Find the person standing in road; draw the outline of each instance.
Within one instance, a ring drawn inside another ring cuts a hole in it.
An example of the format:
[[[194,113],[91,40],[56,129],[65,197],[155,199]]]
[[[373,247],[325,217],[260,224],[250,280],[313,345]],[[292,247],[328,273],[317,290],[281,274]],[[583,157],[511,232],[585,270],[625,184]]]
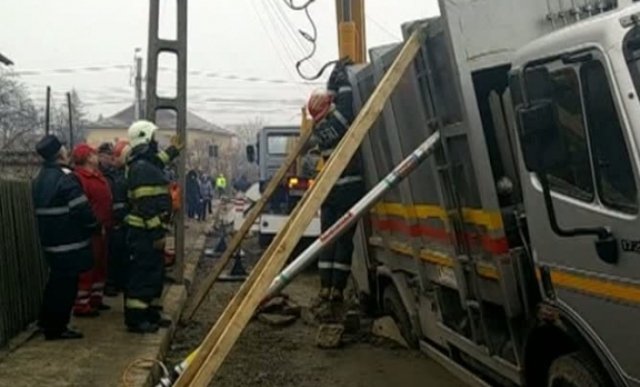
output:
[[[219,198],[223,198],[222,197],[226,191],[227,185],[227,181],[223,173],[220,173],[216,179],[216,188]]]
[[[159,149],[155,136],[158,127],[151,122],[142,120],[132,124],[128,131],[131,151],[127,160],[127,182],[129,202],[129,213],[124,220],[129,229],[128,242],[132,257],[129,263],[129,277],[125,297],[125,323],[131,333],[149,333],[156,332],[160,326],[169,326],[171,321],[163,318],[159,310],[152,307],[153,300],[161,297],[163,286],[164,268],[165,226],[172,212],[172,203],[169,187],[169,182],[164,171],[167,164],[177,157],[183,146],[177,137],[173,137],[171,141],[172,145],[164,151]]]
[[[200,189],[199,184],[198,173],[192,169],[187,173],[186,180],[186,186],[187,214],[188,218],[193,219],[199,216],[201,203]]]
[[[74,172],[79,181],[95,215],[101,227],[91,236],[91,245],[94,261],[94,265],[92,269],[80,275],[78,290],[74,314],[80,317],[96,317],[101,310],[107,310],[111,308],[103,303],[104,290],[107,274],[108,249],[107,240],[107,233],[112,226],[112,196],[111,189],[107,180],[99,169],[99,159],[96,150],[87,144],[78,144],[73,151],[72,158],[75,165]]]
[[[200,192],[201,200],[202,204],[200,208],[200,220],[202,221],[206,220],[207,213],[212,215],[212,207],[213,193],[214,195],[212,182],[210,175],[202,174],[199,184],[200,184]]]
[[[309,146],[318,146],[324,163],[328,160],[335,148],[347,132],[354,118],[352,89],[348,80],[346,69],[347,63],[341,62],[336,65],[329,79],[327,89],[314,92],[310,98],[307,109],[314,121],[313,131]],[[327,247],[321,254],[318,265],[319,269],[321,288],[319,295],[319,303],[333,305],[342,303],[344,297],[343,293],[350,274],[353,249],[353,238],[355,231],[355,225],[348,230],[332,245]],[[322,232],[326,231],[342,217],[364,194],[364,184],[361,172],[361,162],[357,152],[332,189],[321,207],[321,226]]]
[[[55,135],[47,135],[38,142],[35,150],[44,160],[41,170],[33,182],[33,198],[38,224],[41,245],[49,267],[49,276],[44,292],[42,307],[39,319],[39,324],[47,340],[79,339],[84,336],[80,333],[68,328],[71,313],[77,293],[80,274],[92,268],[93,262],[91,250],[91,236],[98,225],[88,200],[78,180],[69,166],[69,155],[67,150]]]

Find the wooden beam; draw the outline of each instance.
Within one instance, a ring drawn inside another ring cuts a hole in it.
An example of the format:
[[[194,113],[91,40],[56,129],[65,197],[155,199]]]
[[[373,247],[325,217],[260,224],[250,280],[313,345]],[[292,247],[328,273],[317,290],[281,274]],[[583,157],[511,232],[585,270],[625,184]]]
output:
[[[278,234],[250,275],[231,301],[203,342],[197,355],[181,377],[176,382],[177,387],[193,386],[206,387],[211,381],[262,300],[271,282],[282,268],[304,231],[315,215],[337,180],[357,150],[363,139],[378,117],[387,101],[421,46],[422,33],[418,29],[410,38],[336,149],[314,185],[304,196],[283,228]]]
[[[311,135],[311,131],[306,131],[301,133],[295,146],[279,169],[269,182],[266,188],[259,199],[248,214],[239,230],[233,237],[226,250],[221,257],[220,262],[197,289],[183,315],[183,320],[187,321],[192,318],[210,291],[217,279],[233,257],[234,253],[238,250],[244,238],[262,212],[290,168],[296,161],[308,140]]]

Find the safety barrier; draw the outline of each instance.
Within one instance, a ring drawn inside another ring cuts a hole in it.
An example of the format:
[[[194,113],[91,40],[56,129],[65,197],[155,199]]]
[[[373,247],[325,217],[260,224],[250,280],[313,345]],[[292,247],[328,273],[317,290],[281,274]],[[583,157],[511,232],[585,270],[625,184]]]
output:
[[[16,181],[0,180],[0,348],[4,347],[10,339],[25,329],[29,324],[37,319],[42,293],[46,278],[46,265],[41,255],[33,207],[30,182],[24,181]]]

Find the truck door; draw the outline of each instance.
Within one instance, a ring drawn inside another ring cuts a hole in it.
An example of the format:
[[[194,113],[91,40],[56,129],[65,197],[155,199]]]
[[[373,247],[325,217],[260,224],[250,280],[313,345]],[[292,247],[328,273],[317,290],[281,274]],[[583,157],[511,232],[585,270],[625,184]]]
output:
[[[614,359],[615,366],[622,370],[624,374],[640,377],[640,358],[637,354],[638,339],[637,326],[640,318],[640,226],[638,216],[638,175],[637,164],[633,163],[638,157],[628,126],[607,57],[595,48],[564,55],[559,59],[536,65],[546,67],[551,77],[550,87],[545,90],[557,112],[558,124],[568,157],[568,162],[550,169],[547,173],[558,223],[563,230],[584,227],[607,227],[617,241],[619,253],[616,263],[604,262],[595,250],[595,236],[560,237],[552,231],[546,209],[540,182],[534,173],[521,170],[526,209],[536,264],[542,274],[552,284],[543,295],[556,304],[589,341],[592,346],[601,350],[600,354]],[[524,95],[535,95],[535,90],[527,89],[526,74]],[[512,87],[513,94],[520,93]]]

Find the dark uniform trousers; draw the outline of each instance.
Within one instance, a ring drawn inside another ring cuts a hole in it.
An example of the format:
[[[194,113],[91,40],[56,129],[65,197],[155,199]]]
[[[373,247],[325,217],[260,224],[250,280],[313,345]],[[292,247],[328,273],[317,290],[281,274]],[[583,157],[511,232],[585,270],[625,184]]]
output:
[[[109,244],[108,242],[109,253],[108,276],[107,281],[108,285],[115,287],[118,290],[122,290],[126,287],[128,275],[128,263],[130,258],[127,240],[127,227],[122,225],[109,231]]]
[[[126,295],[126,300],[139,300],[146,304],[145,306],[125,308],[125,321],[127,325],[133,325],[141,323],[145,321],[153,321],[158,319],[158,312],[148,307],[154,299],[161,297],[163,288],[164,265],[163,250],[154,248],[154,241],[158,240],[158,232],[153,230],[148,230],[130,227],[128,234],[128,241],[131,257],[128,266],[128,275]]]
[[[39,319],[39,325],[42,330],[48,334],[56,335],[65,331],[70,320],[70,314],[74,304],[78,289],[79,275],[80,274],[57,270],[51,270],[44,290],[42,306]]]
[[[320,256],[318,265],[321,283],[321,287],[327,289],[332,288],[341,291],[345,289],[351,269],[352,254],[354,249],[353,240],[356,228],[355,225],[351,227],[330,246],[326,247]],[[321,208],[321,228],[323,233],[339,220],[354,205],[360,200],[364,193],[364,184],[361,180],[334,186]]]

